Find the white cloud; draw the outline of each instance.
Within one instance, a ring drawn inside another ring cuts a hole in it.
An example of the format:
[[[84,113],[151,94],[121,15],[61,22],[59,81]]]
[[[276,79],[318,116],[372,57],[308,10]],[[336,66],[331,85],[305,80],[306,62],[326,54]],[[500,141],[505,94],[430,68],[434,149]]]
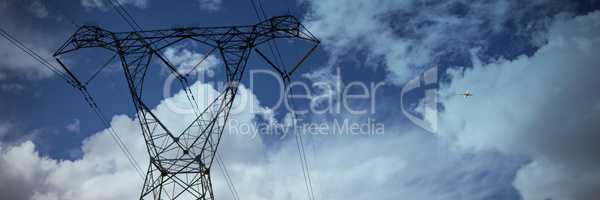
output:
[[[322,104],[329,105],[336,102],[331,102],[337,99],[336,97],[343,92],[342,79],[339,66],[335,68],[331,65],[314,71],[302,74],[303,77],[308,79],[311,83],[315,90],[311,97],[311,102],[310,104],[311,108],[316,108]]]
[[[214,55],[210,55],[198,66],[196,66],[206,55],[201,53],[192,51],[187,48],[183,45],[178,45],[180,46],[169,47],[165,49],[163,54],[170,63],[178,67],[178,69],[187,72],[195,68],[196,72],[203,73],[214,73],[215,67],[221,62]]]
[[[107,0],[81,0],[82,7],[91,8],[105,9],[111,7],[110,2],[115,0],[105,1]],[[148,1],[146,0],[116,0],[119,4],[124,5],[130,4],[139,8],[146,8]]]
[[[78,133],[79,133],[81,129],[80,120],[78,119],[74,119],[72,123],[68,124],[65,128],[67,128],[65,129],[71,132]]]
[[[201,8],[210,11],[215,11],[220,9],[222,2],[222,0],[197,0]]]
[[[0,181],[1,179],[4,187],[0,187],[0,192],[4,199],[29,199],[32,194],[32,188],[38,187],[42,184],[37,179],[41,176],[46,176],[52,169],[56,167],[56,162],[46,158],[41,158],[34,150],[34,145],[30,142],[26,142],[15,148],[11,148],[5,151],[3,151],[0,157],[0,166],[3,170],[0,171]]]
[[[38,62],[14,46],[3,38],[0,42],[0,58],[2,61],[0,64],[0,70],[24,75],[28,78],[33,79],[47,78],[53,75],[53,72],[46,68]],[[47,48],[37,45],[33,45],[29,43],[25,43],[26,47],[27,46],[44,58],[50,60],[52,54]]]
[[[2,123],[0,123],[0,140],[6,135],[7,135],[9,131],[12,126],[12,124],[4,122]]]
[[[494,62],[479,64],[463,72],[453,72],[454,77],[451,84],[442,90],[445,110],[441,115],[442,129],[441,136],[453,142],[459,147],[478,150],[483,149],[496,149],[506,153],[519,154],[531,157],[533,161],[519,172],[515,183],[525,199],[592,199],[600,195],[594,188],[600,188],[600,182],[596,181],[600,171],[600,160],[597,156],[600,152],[597,142],[600,138],[598,134],[600,117],[599,111],[600,99],[597,94],[597,89],[600,85],[597,75],[600,71],[600,57],[596,56],[600,49],[600,12],[594,12],[587,15],[571,18],[559,17],[545,35],[547,43],[531,56],[521,56],[513,60],[498,60]],[[466,89],[473,91],[474,97],[465,99],[452,94]],[[476,55],[473,60],[479,60]]]
[[[598,180],[600,180],[600,167],[592,168],[578,169],[568,164],[558,163],[555,161],[537,160],[518,171],[517,178],[514,183],[516,187],[520,189],[522,196],[526,199],[592,199],[598,196]]]
[[[354,0],[341,2],[336,0],[315,0],[310,2],[309,12],[306,21],[308,28],[323,41],[324,47],[332,54],[332,58],[337,59],[344,56],[353,51],[364,52],[368,57],[366,63],[372,63],[383,64],[388,72],[388,78],[392,83],[401,84],[426,69],[438,64],[441,59],[451,60],[459,58],[463,55],[468,55],[468,50],[476,46],[487,47],[489,36],[507,30],[514,32],[513,36],[517,36],[521,33],[528,35],[540,28],[534,23],[545,16],[525,16],[533,10],[537,13],[547,14],[548,7],[559,7],[563,4],[548,3],[544,0],[529,2],[524,4],[517,1],[474,2],[461,0],[439,1]],[[519,24],[528,22],[524,19],[533,21],[526,25]]]
[[[33,13],[36,17],[40,18],[44,18],[48,16],[48,11],[44,4],[42,4],[42,2],[38,0],[39,1],[33,1],[29,7],[29,11]]]
[[[25,88],[26,87],[21,84],[15,83],[9,83],[5,84],[0,84],[0,88],[2,91],[9,92],[19,92],[24,90]]]
[[[54,49],[57,41],[53,36],[62,32],[61,30],[55,30],[51,28],[35,25],[34,24],[38,22],[38,18],[48,14],[44,12],[45,8],[39,1],[28,2],[30,1],[12,1],[0,6],[0,12],[3,16],[0,20],[3,29],[15,38],[21,42],[28,48],[32,50],[48,61],[59,66],[52,60],[52,49]],[[1,79],[18,78],[24,78],[32,80],[47,78],[53,76],[52,72],[43,66],[4,38],[0,38],[0,75]],[[49,29],[53,34],[48,34]],[[34,11],[34,16],[30,13]]]

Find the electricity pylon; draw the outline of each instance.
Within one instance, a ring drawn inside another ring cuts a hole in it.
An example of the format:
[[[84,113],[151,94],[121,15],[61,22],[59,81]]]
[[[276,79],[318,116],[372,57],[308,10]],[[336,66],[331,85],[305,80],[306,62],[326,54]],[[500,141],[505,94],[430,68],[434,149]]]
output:
[[[318,46],[319,40],[314,36],[293,16],[281,16],[271,18],[253,25],[243,26],[208,27],[192,27],[169,29],[126,32],[111,32],[95,26],[81,26],[54,55],[80,88],[86,89],[58,58],[58,56],[84,48],[104,48],[116,53],[120,59],[147,148],[150,160],[140,199],[193,199],[210,200],[214,199],[210,175],[210,170],[227,120],[249,57],[253,49],[274,68],[278,71],[283,78],[289,80],[290,76]],[[153,56],[166,65],[170,72],[183,85],[187,95],[196,104],[194,94],[190,92],[185,73],[184,75],[160,53],[163,49],[185,40],[192,40],[205,45],[211,49],[206,56],[216,50],[222,60],[227,82],[226,86],[202,111],[197,107],[196,117],[182,132],[174,132],[149,108],[142,98],[146,73]],[[289,71],[271,62],[257,47],[278,38],[291,39],[299,39],[310,42],[314,45],[303,55]]]

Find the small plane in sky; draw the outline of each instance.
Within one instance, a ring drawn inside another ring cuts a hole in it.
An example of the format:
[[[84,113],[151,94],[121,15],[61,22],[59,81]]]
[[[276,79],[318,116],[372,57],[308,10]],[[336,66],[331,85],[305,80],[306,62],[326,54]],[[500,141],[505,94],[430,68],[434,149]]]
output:
[[[461,95],[465,97],[465,98],[473,96],[473,94],[468,90],[466,90],[466,91],[462,93],[458,93],[457,95]]]

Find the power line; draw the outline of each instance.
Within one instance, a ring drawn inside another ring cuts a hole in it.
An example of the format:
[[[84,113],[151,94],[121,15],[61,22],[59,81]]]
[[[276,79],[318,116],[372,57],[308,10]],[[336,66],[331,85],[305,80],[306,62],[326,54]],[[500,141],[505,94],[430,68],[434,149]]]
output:
[[[124,143],[116,130],[112,127],[99,107],[92,96],[87,89],[87,85],[82,84],[68,68],[57,58],[55,59],[71,78],[74,82],[75,86],[74,87],[80,91],[84,97],[85,100],[96,115],[101,121],[105,127],[109,132],[113,138],[117,145],[125,155],[129,162],[138,173],[143,181],[143,173],[137,162],[127,147]]]
[[[312,179],[310,175],[310,166],[304,150],[304,146],[302,140],[303,140],[301,134],[298,134],[300,143],[299,147],[301,147],[302,152],[304,155],[304,159],[305,167],[307,170],[306,176],[309,181],[310,191],[311,194],[313,199],[316,199],[315,196],[316,193],[318,197],[318,191],[313,191],[315,190],[312,186]],[[313,161],[317,162],[315,154],[316,156],[315,144],[313,140],[311,140],[313,160]],[[286,5],[288,13],[288,14],[292,15],[289,5],[287,0],[285,0]],[[296,106],[294,99],[292,97],[292,106],[294,110]],[[281,56],[279,52],[279,49],[275,45],[278,54],[281,60]],[[294,72],[295,68],[291,69],[290,75]],[[313,139],[312,138],[312,135],[309,134],[309,138]],[[314,48],[308,51],[313,52]],[[293,50],[297,51],[297,48]],[[295,117],[296,113],[294,113]],[[298,145],[298,141],[297,139],[297,143]]]
[[[312,181],[310,177],[310,170],[308,162],[306,158],[306,153],[305,153],[303,140],[301,134],[303,133],[296,133],[295,136],[299,158],[301,162],[301,166],[306,189],[307,189],[309,198],[310,199],[314,200],[315,198],[312,186]],[[273,41],[268,41],[268,45],[272,55],[279,63],[282,67],[286,67],[285,66],[282,60],[280,51],[276,43],[273,45]],[[259,5],[257,6],[255,5],[254,0],[250,0],[252,4],[252,6],[259,21],[264,20],[259,16],[266,16],[266,13],[262,4],[260,0],[257,0]],[[294,120],[296,120],[296,113],[292,111],[293,113]],[[274,52],[273,48],[274,45],[277,53],[277,57]],[[257,7],[260,8],[261,12],[258,11]],[[292,98],[292,104],[296,105],[295,104]],[[281,77],[286,81],[285,77]],[[282,76],[285,74],[281,74]],[[287,81],[286,86],[287,88]]]
[[[239,200],[239,196],[237,191],[230,176],[227,168],[224,161],[223,161],[221,156],[220,153],[217,152],[216,154],[217,158],[217,163],[226,180],[226,183],[231,193],[234,200]]]
[[[139,176],[144,179],[142,170],[135,158],[131,152],[125,144],[121,138],[119,133],[112,127],[101,110],[98,106],[93,97],[87,90],[86,86],[103,70],[113,61],[116,55],[114,55],[102,66],[86,81],[84,85],[80,85],[77,89],[79,89],[87,103],[108,131],[119,148],[125,155],[128,161],[136,171]],[[56,8],[60,11],[64,13],[63,14],[71,24],[77,27],[78,25],[73,19],[59,8]],[[63,65],[64,69],[68,72],[68,69]],[[71,77],[74,79],[76,77]]]
[[[255,13],[256,17],[258,21],[262,21],[262,18],[259,13],[257,9],[257,7],[254,1],[255,0],[250,0],[251,3]]]
[[[273,40],[270,40],[268,43],[269,48],[273,57],[275,57],[276,61],[280,63],[278,64],[283,67],[285,67],[281,54],[277,45]],[[257,0],[258,2],[258,6],[261,12],[263,17],[262,20],[266,19],[267,14],[265,10],[261,0]],[[276,55],[275,53],[273,47],[274,46],[277,53]],[[257,10],[256,12],[258,12]]]
[[[114,54],[108,61],[99,68],[98,69],[84,84],[84,85],[88,85],[96,76],[108,66],[113,62],[116,57],[117,54]]]
[[[17,39],[12,36],[3,29],[0,28],[0,34],[8,40],[15,46],[30,56],[35,60],[39,62],[44,66],[66,81],[70,85],[80,90],[83,94],[86,100],[91,107],[94,112],[97,116],[103,123],[109,131],[111,135],[130,163],[142,178],[143,180],[143,176],[140,168],[135,159],[131,153],[124,144],[118,133],[112,128],[100,110],[97,106],[92,97],[87,90],[73,77],[69,79],[67,74],[62,73],[51,63],[46,60],[34,51],[27,47],[21,42]],[[64,70],[68,72],[68,68],[64,67]],[[76,25],[72,20],[71,21],[72,25]],[[87,82],[91,81],[91,79]]]
[[[265,11],[261,0],[257,0],[258,2],[258,4],[263,16],[263,18],[267,18],[265,17],[267,16]]]
[[[34,51],[26,46],[21,42],[17,39],[15,38],[2,28],[0,28],[0,34],[12,44],[19,49],[41,64],[48,69],[64,80],[70,85],[74,86],[74,82],[69,79],[64,73],[62,73],[53,65]]]
[[[312,186],[312,181],[310,175],[310,169],[308,161],[306,157],[306,154],[302,137],[302,133],[296,133],[295,136],[300,161],[306,188],[308,192],[309,199],[315,199],[315,197]],[[286,70],[283,61],[282,57],[277,44],[271,40],[267,43],[272,56],[276,59],[283,68],[283,70]],[[252,2],[254,10],[260,21],[260,13],[263,17],[262,21],[267,15],[262,4],[261,0],[257,0],[258,2],[258,7],[262,11],[259,13],[256,5],[255,5],[253,0],[249,0]],[[292,111],[293,112],[294,120],[296,120],[296,113]],[[292,99],[293,108],[295,106],[294,99]],[[273,48],[275,48],[275,53],[273,49]]]
[[[142,170],[135,158],[121,138],[119,133],[112,127],[101,110],[98,106],[93,97],[87,90],[86,86],[103,70],[113,61],[116,56],[117,55],[113,55],[110,59],[93,74],[84,84],[75,88],[79,89],[87,103],[108,131],[117,145],[121,151],[125,156],[130,164],[136,171],[139,176],[144,179]],[[67,19],[73,26],[78,27],[79,25],[68,15],[59,8],[57,8]],[[69,70],[63,66],[67,72]],[[75,77],[72,78],[75,79]]]
[[[151,44],[149,44],[143,40],[140,40],[144,43],[159,57],[168,62],[165,62],[177,76],[178,81],[181,83],[188,99],[188,100],[194,109],[195,114],[198,115],[199,107],[195,98],[193,94],[189,88],[190,86],[187,81],[186,77],[178,73],[177,70],[170,65],[166,57],[162,56],[160,52],[153,49]],[[117,14],[135,31],[141,35],[145,36],[143,29],[129,13],[119,2],[118,0],[105,0],[110,3]],[[195,104],[195,109],[194,107]]]
[[[143,172],[141,168],[137,163],[137,161],[133,155],[129,150],[123,141],[118,133],[110,124],[101,110],[96,103],[94,99],[88,91],[84,88],[80,89],[86,101],[90,107],[101,121],[107,130],[108,130],[116,144],[125,155],[129,162],[134,168],[143,181],[144,179]]]
[[[124,144],[118,134],[109,124],[99,109],[91,96],[83,86],[75,79],[69,78],[66,74],[61,72],[56,66],[46,60],[34,51],[29,48],[17,39],[15,38],[6,31],[0,27],[0,35],[1,35],[15,46],[31,57],[33,59],[39,62],[43,66],[47,68],[66,81],[70,85],[79,90],[83,92],[85,98],[88,103],[99,118],[109,130],[113,138],[127,158],[132,166],[136,169],[138,173],[142,173],[131,153]],[[65,66],[63,70],[68,70]]]
[[[116,13],[135,31],[139,31],[143,30],[135,20],[119,2],[119,1],[110,0],[106,0],[113,8]]]
[[[304,133],[297,133],[296,131],[295,137],[297,148],[299,154],[299,158],[301,162],[301,166],[305,183],[306,188],[308,192],[309,199],[310,199],[314,200],[315,198],[312,186],[312,181],[310,175],[310,170],[308,161],[306,158],[306,154],[303,141],[302,134]],[[297,120],[297,113],[295,112],[296,104],[293,98],[291,100],[293,109],[295,109],[290,112],[292,112],[293,120],[293,125],[294,127]],[[289,86],[286,82],[286,89]],[[293,94],[293,91],[290,87],[290,90]]]

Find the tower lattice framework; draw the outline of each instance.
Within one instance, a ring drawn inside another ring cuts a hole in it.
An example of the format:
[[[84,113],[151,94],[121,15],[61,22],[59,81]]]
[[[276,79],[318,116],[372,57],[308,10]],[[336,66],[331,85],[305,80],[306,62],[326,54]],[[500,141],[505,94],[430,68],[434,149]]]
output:
[[[293,16],[280,16],[271,18],[253,25],[241,26],[207,27],[190,27],[169,29],[125,32],[111,32],[95,26],[81,26],[54,55],[55,57],[84,48],[102,48],[116,53],[121,62],[145,142],[150,160],[140,199],[195,199],[210,200],[214,199],[210,174],[213,161],[224,129],[249,57],[254,50],[286,80],[318,46],[319,40],[314,36]],[[206,45],[210,51],[204,55],[219,54],[226,77],[226,87],[201,110],[196,103],[194,94],[190,90],[186,75],[181,72],[160,53],[163,49],[186,40],[191,40]],[[190,102],[196,104],[195,119],[182,131],[177,132],[170,130],[165,122],[153,112],[143,100],[144,84],[150,63],[154,57],[166,66],[169,72],[182,84]],[[314,44],[288,71],[270,61],[257,47],[278,38],[300,39]]]

